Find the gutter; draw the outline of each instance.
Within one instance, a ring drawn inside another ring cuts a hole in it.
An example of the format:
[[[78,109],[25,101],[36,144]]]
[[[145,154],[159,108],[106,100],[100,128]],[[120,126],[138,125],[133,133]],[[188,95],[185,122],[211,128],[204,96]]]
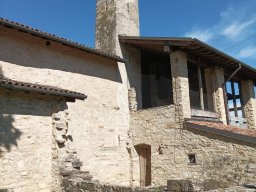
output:
[[[225,108],[226,116],[226,120],[228,125],[230,125],[230,117],[229,113],[228,102],[226,92],[226,83],[233,77],[234,77],[241,68],[241,64],[239,63],[238,62],[239,66],[238,67],[229,77],[223,84],[222,86],[224,99]]]

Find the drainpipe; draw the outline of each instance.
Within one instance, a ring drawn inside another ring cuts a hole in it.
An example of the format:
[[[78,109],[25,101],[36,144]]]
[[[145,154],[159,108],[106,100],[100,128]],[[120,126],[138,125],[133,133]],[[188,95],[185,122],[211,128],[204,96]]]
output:
[[[236,73],[241,69],[241,65],[240,62],[238,67],[229,77],[223,84],[222,86],[224,99],[225,107],[226,115],[226,119],[228,126],[230,123],[230,118],[229,113],[228,102],[226,92],[226,83],[233,77],[235,77],[233,76],[237,74]]]

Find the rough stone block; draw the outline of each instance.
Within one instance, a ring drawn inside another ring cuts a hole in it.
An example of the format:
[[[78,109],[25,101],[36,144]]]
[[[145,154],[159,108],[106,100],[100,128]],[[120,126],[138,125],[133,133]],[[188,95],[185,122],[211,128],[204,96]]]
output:
[[[58,113],[54,113],[52,116],[53,119],[56,120],[60,120],[61,119],[61,115]]]
[[[245,170],[249,173],[256,173],[256,164],[254,163],[253,165],[252,163],[247,165],[247,170]]]
[[[57,143],[65,143],[65,139],[63,138],[61,134],[60,135],[56,135],[56,137],[55,138]]]
[[[83,162],[79,161],[81,160],[77,158],[72,161],[72,166],[77,169],[79,169],[83,164]]]
[[[167,183],[167,187],[170,191],[175,192],[194,192],[194,188],[191,181],[189,180],[168,180]]]
[[[229,186],[228,182],[223,180],[205,180],[205,182],[203,184],[203,188],[205,191],[212,190],[220,188],[228,188]]]
[[[64,122],[57,122],[55,125],[57,129],[66,129],[67,128],[67,124]]]

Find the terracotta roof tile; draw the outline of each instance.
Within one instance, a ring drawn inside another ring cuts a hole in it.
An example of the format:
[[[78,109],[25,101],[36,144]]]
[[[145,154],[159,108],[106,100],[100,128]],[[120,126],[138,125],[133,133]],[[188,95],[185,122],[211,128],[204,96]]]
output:
[[[37,35],[44,38],[68,45],[72,47],[77,48],[84,51],[97,55],[110,59],[122,62],[126,62],[124,59],[118,56],[111,53],[106,52],[98,49],[92,48],[89,47],[83,44],[78,43],[62,37],[56,36],[58,35],[51,34],[35,28],[16,22],[3,18],[0,17],[0,24],[2,24],[9,27],[18,29],[21,31],[25,31],[29,33]]]
[[[87,98],[87,96],[81,93],[76,92],[52,86],[43,85],[30,83],[22,82],[4,78],[3,78],[1,79],[0,80],[0,86],[8,89],[24,91],[34,92],[46,94],[50,95],[54,95],[61,96],[73,99],[83,99]]]
[[[200,121],[191,121],[193,120],[189,121],[191,123],[203,126],[207,126],[208,127],[217,129],[222,130],[228,131],[230,132],[239,134],[249,136],[256,137],[256,129],[249,129],[241,128],[229,125],[225,125],[221,123],[208,122]]]

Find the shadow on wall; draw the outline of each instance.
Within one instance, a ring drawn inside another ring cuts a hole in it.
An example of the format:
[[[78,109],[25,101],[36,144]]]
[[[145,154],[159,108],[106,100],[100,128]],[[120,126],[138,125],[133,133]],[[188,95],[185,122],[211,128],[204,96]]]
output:
[[[17,141],[20,137],[22,133],[17,129],[13,127],[12,122],[13,124],[13,119],[12,115],[3,114],[3,112],[1,112],[0,117],[0,157],[2,157],[3,150],[4,151],[10,151],[12,146],[13,145],[17,146]],[[0,79],[3,78],[5,78],[0,65]],[[0,192],[4,191],[8,191],[7,190],[3,189],[0,189]],[[4,108],[3,106],[2,108]]]
[[[13,118],[12,115],[7,115],[1,114],[0,121],[1,122],[0,129],[0,158],[2,155],[3,149],[10,151],[12,146],[12,145],[17,146],[17,141],[20,137],[22,133],[22,132],[17,129],[13,127],[12,122],[13,122]]]
[[[6,189],[0,189],[0,192],[8,192],[8,190]]]

